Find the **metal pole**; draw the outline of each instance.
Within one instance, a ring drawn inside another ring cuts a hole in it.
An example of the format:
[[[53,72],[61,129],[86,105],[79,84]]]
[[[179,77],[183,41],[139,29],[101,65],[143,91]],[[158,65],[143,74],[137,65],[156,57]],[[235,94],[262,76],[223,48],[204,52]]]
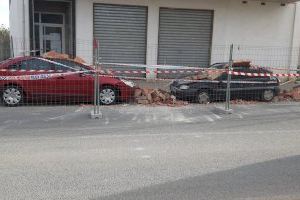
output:
[[[233,43],[230,47],[229,63],[228,74],[227,81],[226,98],[225,109],[226,111],[230,111],[230,102],[231,96],[230,89],[231,75],[233,63],[233,46],[234,48]]]
[[[26,33],[25,28],[26,24],[25,23],[26,14],[25,13],[25,0],[23,0],[23,21],[22,19],[23,27],[23,56],[25,56],[26,46],[26,40],[25,31]]]
[[[91,118],[94,119],[98,119],[102,118],[102,113],[100,112],[100,108],[99,91],[99,64],[100,58],[99,45],[99,41],[97,41],[97,46],[95,54],[95,59],[94,57],[95,62],[95,66],[94,83],[94,109],[91,113]]]
[[[97,91],[96,89],[97,95],[97,113],[99,116],[100,112],[100,103],[99,94],[100,90],[99,89],[100,83],[99,70],[100,58],[100,54],[99,50],[100,44],[99,40],[97,40],[97,58],[96,73],[97,80],[96,83],[97,81],[96,87]]]
[[[97,72],[98,58],[97,59],[98,53],[98,47],[95,52],[94,62],[95,64],[95,69],[96,71],[94,75],[94,114],[96,114],[97,108],[96,110],[97,102],[97,79],[96,81],[97,77]]]

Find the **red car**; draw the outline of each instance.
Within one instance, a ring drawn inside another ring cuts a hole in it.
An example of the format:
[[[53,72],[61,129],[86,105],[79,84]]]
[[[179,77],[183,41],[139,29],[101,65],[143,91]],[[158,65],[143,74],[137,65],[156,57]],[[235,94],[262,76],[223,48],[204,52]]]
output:
[[[92,67],[74,61],[59,59],[47,59],[36,57],[17,57],[19,58],[10,59],[0,62],[0,94],[4,104],[8,106],[17,106],[25,101],[44,102],[42,101],[61,102],[93,102],[94,98],[94,82],[95,74]],[[115,103],[118,101],[127,101],[133,96],[134,90],[134,84],[133,82],[116,78],[99,76],[100,87],[99,98],[101,104],[110,105]]]

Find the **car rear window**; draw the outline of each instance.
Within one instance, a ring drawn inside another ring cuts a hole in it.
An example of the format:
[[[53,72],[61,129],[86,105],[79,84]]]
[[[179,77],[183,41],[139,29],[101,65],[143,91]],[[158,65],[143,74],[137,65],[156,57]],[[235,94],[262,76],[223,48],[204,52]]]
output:
[[[0,60],[0,64],[4,64],[12,60],[10,57],[9,59],[8,59],[1,61]]]

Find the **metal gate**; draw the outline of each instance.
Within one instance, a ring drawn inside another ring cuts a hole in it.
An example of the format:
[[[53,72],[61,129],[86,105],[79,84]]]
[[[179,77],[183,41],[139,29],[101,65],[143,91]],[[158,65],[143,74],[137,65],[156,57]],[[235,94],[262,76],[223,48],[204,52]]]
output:
[[[146,60],[146,46],[147,24],[147,7],[141,6],[115,5],[103,4],[94,4],[94,37],[100,41],[100,52],[101,62],[125,63],[140,64],[145,64]]]
[[[158,55],[158,63],[161,64],[180,65],[199,66],[208,66],[210,63],[211,46],[212,40],[213,20],[214,12],[209,10],[199,10],[181,9],[161,8],[160,11],[159,42]]]

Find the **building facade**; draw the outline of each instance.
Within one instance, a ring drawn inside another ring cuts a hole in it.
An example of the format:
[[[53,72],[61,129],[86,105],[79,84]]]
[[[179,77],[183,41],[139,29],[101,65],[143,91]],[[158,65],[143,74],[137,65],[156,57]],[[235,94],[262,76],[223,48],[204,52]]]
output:
[[[250,0],[246,1],[236,0],[134,0],[12,0],[10,6],[10,22],[13,52],[14,56],[31,54],[38,55],[51,50],[81,57],[91,63],[93,59],[95,43],[94,39],[99,40],[100,55],[103,62],[141,64],[154,65],[161,64],[199,66],[204,66],[227,59],[229,53],[223,49],[231,44],[237,44],[242,46],[263,47],[278,47],[287,48],[286,62],[290,65],[299,65],[299,55],[295,55],[289,50],[300,47],[300,4],[296,1],[258,1]]]

